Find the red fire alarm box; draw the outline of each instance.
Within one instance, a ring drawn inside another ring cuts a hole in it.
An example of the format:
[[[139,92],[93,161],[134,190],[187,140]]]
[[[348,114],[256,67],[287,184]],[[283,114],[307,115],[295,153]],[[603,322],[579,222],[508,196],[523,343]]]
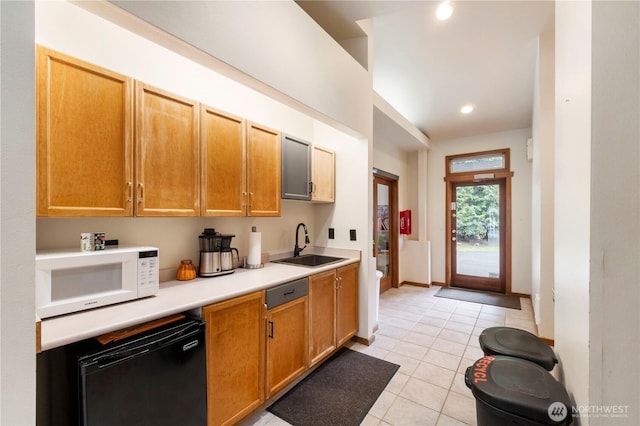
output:
[[[411,234],[412,230],[411,229],[411,210],[405,210],[400,212],[400,234],[407,234],[407,235]]]

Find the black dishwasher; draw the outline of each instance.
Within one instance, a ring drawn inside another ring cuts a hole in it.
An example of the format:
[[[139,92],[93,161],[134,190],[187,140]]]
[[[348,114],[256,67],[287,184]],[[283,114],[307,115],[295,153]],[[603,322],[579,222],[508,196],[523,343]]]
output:
[[[57,414],[67,412],[69,423],[90,426],[138,425],[142,426],[207,425],[205,323],[201,319],[185,318],[118,341],[103,345],[92,339],[65,348],[63,358],[66,365],[66,379],[58,377],[51,385],[50,392],[54,395],[68,387],[69,399],[66,407],[50,410],[48,421],[38,421],[39,424],[63,424]]]

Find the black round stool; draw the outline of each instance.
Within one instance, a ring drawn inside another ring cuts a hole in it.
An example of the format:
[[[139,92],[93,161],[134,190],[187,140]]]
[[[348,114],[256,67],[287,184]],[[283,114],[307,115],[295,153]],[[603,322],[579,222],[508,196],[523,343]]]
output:
[[[465,371],[465,384],[471,389],[476,401],[476,414],[478,426],[512,425],[527,426],[554,425],[569,425],[573,419],[573,412],[570,398],[564,386],[554,379],[552,375],[539,365],[530,361],[518,358],[498,355],[494,356],[489,355],[478,360]]]
[[[508,327],[491,327],[482,331],[479,337],[480,346],[485,355],[504,355],[524,359],[536,363],[550,372],[558,361],[554,352],[551,348],[539,338],[533,334],[524,330]]]

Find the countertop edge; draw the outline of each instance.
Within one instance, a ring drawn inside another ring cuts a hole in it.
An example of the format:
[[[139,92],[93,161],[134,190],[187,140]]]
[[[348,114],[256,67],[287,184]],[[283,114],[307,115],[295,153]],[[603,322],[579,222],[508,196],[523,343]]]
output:
[[[44,351],[75,342],[137,325],[173,314],[191,311],[201,307],[272,287],[290,281],[355,263],[360,262],[361,252],[357,250],[327,249],[316,250],[317,254],[330,253],[346,258],[342,261],[313,268],[268,262],[261,269],[236,269],[233,274],[209,278],[197,278],[191,281],[168,281],[161,284],[157,295],[145,298],[47,319],[41,320],[40,350]]]

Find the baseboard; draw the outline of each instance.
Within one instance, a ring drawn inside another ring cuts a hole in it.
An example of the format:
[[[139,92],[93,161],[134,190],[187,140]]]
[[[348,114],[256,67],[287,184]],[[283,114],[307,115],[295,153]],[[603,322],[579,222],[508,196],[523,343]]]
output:
[[[508,294],[510,295],[525,298],[531,299],[531,295],[527,294],[517,293],[513,292]]]
[[[539,337],[540,341],[541,340],[548,345],[553,347],[554,345],[555,347],[555,343],[554,339],[550,339],[542,337]]]
[[[373,334],[375,335],[377,332],[379,328],[379,324],[376,323],[373,328]]]
[[[351,339],[352,340],[356,342],[364,345],[369,346],[373,344],[375,340],[375,336],[373,335],[368,338],[359,337],[354,335]]]
[[[445,283],[433,281],[431,283],[432,287],[433,286],[448,287]]]
[[[415,286],[419,287],[428,288],[430,287],[430,285],[425,283],[421,283],[409,281],[402,281],[404,282],[400,283],[400,286],[407,285]]]

